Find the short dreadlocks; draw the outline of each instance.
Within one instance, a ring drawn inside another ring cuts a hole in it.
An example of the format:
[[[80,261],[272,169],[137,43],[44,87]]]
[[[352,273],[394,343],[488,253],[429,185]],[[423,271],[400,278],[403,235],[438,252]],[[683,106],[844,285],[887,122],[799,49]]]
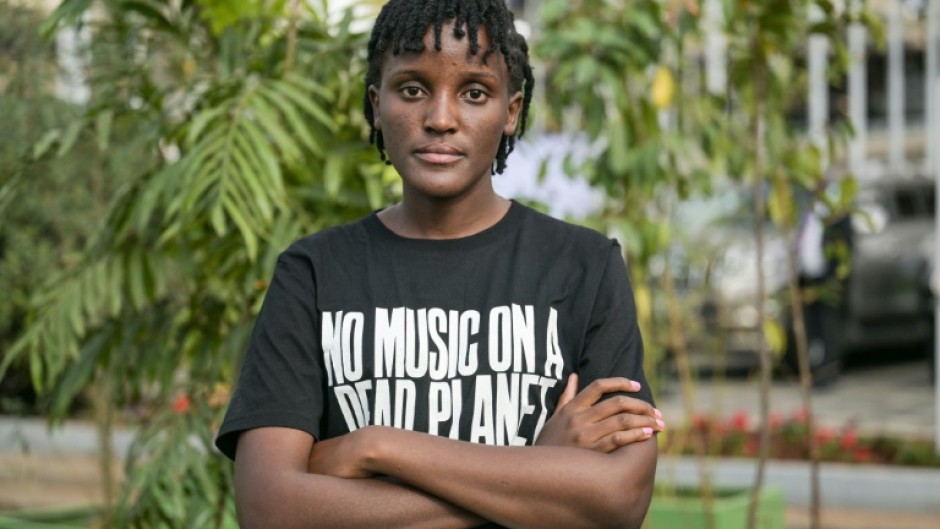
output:
[[[390,50],[395,55],[405,52],[422,52],[425,48],[423,39],[429,28],[433,26],[436,51],[441,51],[442,26],[449,21],[454,20],[454,37],[459,40],[465,36],[469,38],[470,53],[476,55],[480,50],[476,32],[482,27],[486,29],[492,47],[484,52],[482,59],[484,63],[496,50],[502,54],[508,69],[512,91],[523,91],[523,103],[520,124],[515,135],[502,137],[495,160],[495,172],[502,173],[506,166],[506,159],[513,149],[516,141],[525,131],[534,82],[531,66],[528,61],[528,46],[524,38],[515,30],[513,13],[507,8],[504,0],[391,0],[382,9],[376,21],[368,46],[368,69],[365,80],[364,115],[371,128],[370,141],[376,145],[382,160],[388,163],[382,133],[374,127],[374,112],[368,93],[369,86],[379,84],[385,53]]]

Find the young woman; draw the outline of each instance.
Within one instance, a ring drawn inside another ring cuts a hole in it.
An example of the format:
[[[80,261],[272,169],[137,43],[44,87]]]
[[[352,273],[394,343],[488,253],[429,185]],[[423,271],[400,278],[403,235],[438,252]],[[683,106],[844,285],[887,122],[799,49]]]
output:
[[[653,409],[642,368],[642,348],[627,272],[617,243],[598,233],[555,220],[495,194],[490,178],[503,170],[517,135],[523,133],[533,84],[526,43],[514,30],[512,16],[502,0],[391,0],[379,15],[370,41],[365,110],[380,155],[394,166],[404,180],[402,201],[354,223],[329,229],[296,242],[281,255],[249,348],[241,377],[216,444],[235,461],[236,503],[243,527],[443,528],[492,527],[640,527],[650,500],[656,463],[655,432],[664,428],[659,412]]]

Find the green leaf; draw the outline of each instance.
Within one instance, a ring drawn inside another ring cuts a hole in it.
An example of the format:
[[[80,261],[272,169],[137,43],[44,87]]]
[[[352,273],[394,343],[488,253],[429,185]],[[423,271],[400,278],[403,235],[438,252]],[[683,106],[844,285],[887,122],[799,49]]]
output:
[[[75,24],[79,22],[81,18],[91,5],[94,0],[63,0],[56,10],[44,21],[40,28],[41,33],[46,39],[51,38],[53,34],[63,27]]]
[[[374,210],[381,209],[384,203],[384,188],[382,184],[381,176],[382,168],[374,166],[368,166],[360,169],[360,173],[364,181],[370,208]]]
[[[854,203],[858,192],[858,183],[857,179],[851,176],[842,178],[839,184],[840,188],[840,206],[842,211],[849,211]]]
[[[613,120],[607,127],[609,144],[608,151],[608,164],[612,172],[617,175],[623,176],[629,171],[630,163],[630,151],[628,143],[626,127],[621,123]]]
[[[62,137],[60,142],[58,151],[56,155],[58,157],[62,157],[72,149],[76,142],[84,126],[83,121],[76,120],[69,124]]]
[[[225,235],[227,231],[227,227],[225,219],[225,211],[222,202],[215,204],[210,211],[210,222],[216,234],[221,237]]]
[[[302,144],[315,153],[323,153],[319,143],[312,135],[309,128],[301,118],[296,109],[289,100],[273,89],[260,92],[269,102],[275,106],[290,125],[293,131],[301,141]]]
[[[142,254],[136,252],[125,255],[125,267],[127,271],[128,293],[132,304],[137,310],[141,310],[146,306],[148,299],[146,294],[145,277],[146,274],[144,260]]]
[[[251,105],[252,110],[256,113],[259,119],[258,124],[272,139],[282,153],[285,159],[290,163],[294,163],[302,158],[302,153],[296,142],[288,131],[284,129],[277,114],[269,104],[261,98],[253,98]]]
[[[333,197],[337,196],[341,187],[343,180],[343,159],[339,156],[334,155],[327,158],[325,162],[324,171],[324,187],[327,195]]]
[[[167,18],[159,11],[151,5],[143,2],[135,1],[126,1],[121,3],[121,9],[130,12],[135,12],[149,20],[154,26],[169,33],[178,34],[179,32]]]
[[[272,87],[290,99],[296,104],[305,110],[311,116],[318,121],[331,132],[336,132],[336,121],[307,95],[291,82],[275,82],[271,83]]]
[[[105,262],[105,268],[107,271],[107,276],[109,283],[107,290],[108,294],[107,300],[109,304],[110,315],[114,317],[118,316],[123,308],[123,302],[122,287],[125,275],[124,268],[117,259],[111,259]]]
[[[255,229],[244,215],[238,206],[226,198],[222,200],[226,212],[238,228],[241,234],[246,247],[248,257],[252,262],[256,259],[258,252],[258,243]]]
[[[94,335],[83,345],[78,355],[77,360],[69,365],[64,372],[60,380],[56,383],[52,393],[50,410],[52,417],[56,419],[64,419],[70,411],[75,399],[90,382],[96,366],[112,334],[111,328],[106,328]]]
[[[785,175],[782,170],[778,170],[774,174],[768,198],[768,209],[772,220],[779,226],[791,226],[794,222],[796,214],[794,202],[790,186]]]
[[[261,186],[257,175],[248,159],[245,155],[245,151],[235,146],[231,152],[231,156],[238,169],[228,176],[228,181],[231,185],[229,189],[233,189],[242,197],[244,206],[243,210],[249,210],[249,203],[253,203],[263,221],[270,221],[273,216],[273,210],[266,191]]]
[[[763,328],[768,347],[775,356],[780,356],[786,351],[786,334],[779,322],[771,319],[765,320]]]
[[[45,155],[56,141],[58,141],[62,133],[59,129],[53,129],[46,132],[38,142],[33,146],[32,157],[34,160],[38,160]]]
[[[86,330],[84,316],[82,311],[83,307],[82,302],[83,297],[90,294],[82,288],[83,284],[79,279],[72,284],[72,295],[67,299],[62,300],[62,304],[67,304],[63,309],[68,316],[71,330],[76,336],[80,337],[84,335]]]
[[[229,109],[225,106],[219,106],[210,108],[199,113],[192,120],[187,132],[186,141],[186,145],[195,145],[202,140],[201,135],[208,125],[213,124],[217,124],[217,119],[225,114]],[[216,127],[217,132],[221,127]]]
[[[284,185],[283,176],[276,153],[272,149],[268,148],[269,142],[264,136],[262,132],[254,121],[248,120],[241,123],[241,131],[248,137],[243,139],[248,144],[254,146],[253,152],[257,159],[256,163],[260,166],[261,175],[266,177],[265,179],[274,189],[273,194],[280,195],[284,193]]]
[[[95,121],[97,144],[99,150],[103,152],[107,151],[109,146],[112,129],[114,113],[110,109],[97,114]]]

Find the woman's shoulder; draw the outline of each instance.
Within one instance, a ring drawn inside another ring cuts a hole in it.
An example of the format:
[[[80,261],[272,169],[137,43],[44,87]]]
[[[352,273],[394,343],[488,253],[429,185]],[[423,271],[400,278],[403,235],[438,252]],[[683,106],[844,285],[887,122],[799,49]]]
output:
[[[345,252],[356,252],[358,247],[362,245],[367,236],[369,223],[374,222],[374,212],[357,220],[341,224],[326,227],[320,230],[297,239],[284,250],[282,255],[302,255],[309,256],[326,254],[336,257]]]
[[[530,238],[541,244],[548,245],[567,252],[600,252],[606,254],[613,247],[617,246],[617,242],[605,234],[591,227],[556,218],[528,206],[521,206],[526,209],[524,223],[529,231]]]

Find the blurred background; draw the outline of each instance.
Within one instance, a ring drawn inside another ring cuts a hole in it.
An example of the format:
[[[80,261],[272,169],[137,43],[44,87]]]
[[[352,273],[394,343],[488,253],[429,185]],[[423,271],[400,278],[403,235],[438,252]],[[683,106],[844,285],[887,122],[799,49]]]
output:
[[[894,465],[938,472],[935,367],[936,195],[940,150],[940,0],[726,2],[718,0],[513,0],[518,30],[527,37],[536,76],[532,119],[504,174],[493,177],[498,192],[616,237],[625,249],[646,347],[646,369],[674,434],[660,437],[668,455],[754,458],[754,435],[761,423],[798,436],[775,438],[773,458],[806,461],[812,443],[828,461],[857,465]],[[398,199],[398,177],[371,148],[362,112],[365,43],[380,2],[324,0],[0,0],[0,471],[0,527],[49,522],[134,527],[232,526],[231,467],[211,446],[278,251],[306,233],[359,217]],[[886,518],[831,502],[829,527],[937,527],[940,501],[883,508]],[[789,511],[788,526],[810,523]],[[695,432],[709,433],[696,449]],[[798,508],[810,500],[787,497]]]

